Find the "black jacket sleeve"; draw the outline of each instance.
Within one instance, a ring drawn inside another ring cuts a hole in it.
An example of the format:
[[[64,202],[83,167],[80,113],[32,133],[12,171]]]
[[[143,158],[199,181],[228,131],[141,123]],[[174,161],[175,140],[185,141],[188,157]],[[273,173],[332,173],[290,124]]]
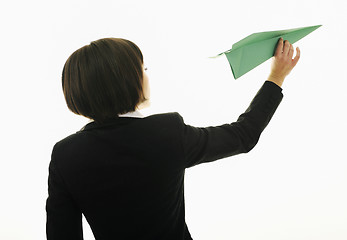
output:
[[[46,203],[46,211],[47,215],[46,230],[47,240],[83,240],[82,221],[82,214],[69,193],[64,182],[60,176],[58,169],[54,160],[54,149],[52,153],[52,158],[49,167],[48,190],[49,196]]]
[[[183,123],[181,134],[183,145],[183,149],[185,157],[186,168],[206,162],[209,162],[241,153],[249,152],[257,143],[262,132],[268,124],[281,101],[283,97],[282,90],[279,86],[267,80],[260,89],[245,112],[239,116],[236,122],[214,127],[199,128],[187,125]]]

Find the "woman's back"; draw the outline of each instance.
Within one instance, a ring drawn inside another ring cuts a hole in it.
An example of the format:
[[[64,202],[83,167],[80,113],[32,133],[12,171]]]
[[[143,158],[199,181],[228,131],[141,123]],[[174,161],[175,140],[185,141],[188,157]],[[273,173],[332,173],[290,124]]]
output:
[[[66,138],[55,145],[52,155],[51,170],[50,174],[55,173],[61,177],[61,183],[56,178],[52,188],[63,188],[73,204],[66,211],[67,216],[62,219],[61,224],[70,226],[79,225],[81,221],[80,217],[82,212],[90,225],[96,239],[108,239],[113,236],[117,239],[191,239],[189,233],[186,229],[184,211],[184,194],[183,190],[184,178],[184,160],[180,138],[178,130],[179,119],[177,114],[162,114],[142,119],[136,118],[118,118],[105,124],[90,123],[81,131]],[[47,209],[54,209],[57,199],[53,202],[47,201]],[[70,201],[62,198],[59,203]],[[76,228],[76,235],[80,234],[78,226]],[[73,215],[71,208],[76,208]]]

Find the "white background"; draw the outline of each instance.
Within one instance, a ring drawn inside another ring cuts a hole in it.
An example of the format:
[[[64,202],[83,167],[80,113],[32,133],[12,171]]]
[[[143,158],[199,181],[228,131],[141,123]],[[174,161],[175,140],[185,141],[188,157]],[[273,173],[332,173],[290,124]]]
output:
[[[240,1],[82,1],[4,1],[0,9],[1,36],[0,40],[1,84],[0,218],[0,240],[45,239],[45,231],[48,166],[52,148],[55,142],[77,131],[87,123],[87,119],[72,114],[66,107],[61,88],[61,71],[66,60],[72,52],[94,40],[106,37],[123,37],[135,42],[143,52],[150,79],[152,95],[152,107],[143,112],[147,114],[176,111],[184,117],[186,123],[196,126],[210,126],[234,121],[246,108],[268,75],[271,61],[266,62],[235,81],[225,56],[215,59],[208,58],[231,48],[232,44],[254,32],[278,30],[322,24],[323,26],[295,44],[301,48],[302,57],[283,85],[284,98],[268,127],[264,131],[257,146],[249,153],[211,163],[203,164],[186,170],[185,192],[186,196],[186,220],[193,238],[199,240],[247,240],[326,239],[347,240],[347,157],[346,70],[347,6],[344,0]],[[88,227],[84,221],[85,239],[94,239]]]

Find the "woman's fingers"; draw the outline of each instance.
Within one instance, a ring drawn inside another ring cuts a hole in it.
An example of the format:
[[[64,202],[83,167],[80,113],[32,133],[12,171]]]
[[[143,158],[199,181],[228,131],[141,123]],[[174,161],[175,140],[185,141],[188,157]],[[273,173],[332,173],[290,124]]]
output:
[[[292,58],[292,57],[294,53],[294,49],[292,45],[288,40],[283,41],[283,38],[280,38],[278,42],[277,47],[275,52],[275,56],[279,56],[283,54],[285,56],[290,55],[288,56]]]
[[[292,44],[290,44],[290,46],[288,54],[289,57],[292,58],[294,53],[294,48]]]
[[[296,55],[292,61],[292,67],[294,68],[298,61],[299,61],[300,57],[300,50],[298,46],[296,49]]]
[[[277,47],[275,52],[275,56],[279,56],[283,51],[283,38],[280,38],[278,42]]]
[[[290,49],[290,45],[291,45],[288,40],[285,40],[284,44],[283,51],[284,56],[288,55]]]

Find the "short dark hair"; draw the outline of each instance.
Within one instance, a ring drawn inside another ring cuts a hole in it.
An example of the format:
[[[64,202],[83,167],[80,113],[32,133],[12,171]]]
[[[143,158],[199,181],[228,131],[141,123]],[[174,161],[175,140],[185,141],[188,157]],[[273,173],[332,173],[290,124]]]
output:
[[[129,40],[118,38],[104,38],[93,42],[75,51],[67,60],[64,66],[62,74],[62,86],[66,102],[69,109],[76,114],[81,115],[99,122],[103,122],[124,113],[134,111],[137,105],[145,100],[143,92],[143,56],[138,46]]]

